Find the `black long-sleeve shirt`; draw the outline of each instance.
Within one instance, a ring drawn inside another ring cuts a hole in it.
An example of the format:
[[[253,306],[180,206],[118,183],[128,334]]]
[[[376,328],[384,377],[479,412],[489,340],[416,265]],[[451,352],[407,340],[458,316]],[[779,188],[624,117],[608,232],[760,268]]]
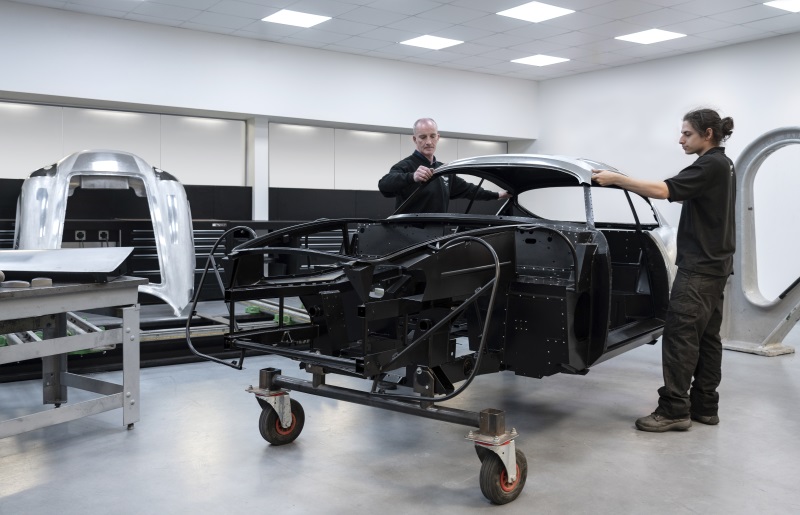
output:
[[[499,199],[499,194],[479,187],[466,181],[454,175],[435,178],[419,192],[411,203],[404,208],[404,213],[436,213],[447,212],[450,198],[470,198],[474,194],[476,200],[495,200]],[[444,164],[434,159],[432,163],[416,149],[413,154],[397,163],[389,171],[379,182],[379,189],[384,196],[396,198],[396,209],[423,184],[414,181],[414,174],[419,166],[424,166],[434,169]]]

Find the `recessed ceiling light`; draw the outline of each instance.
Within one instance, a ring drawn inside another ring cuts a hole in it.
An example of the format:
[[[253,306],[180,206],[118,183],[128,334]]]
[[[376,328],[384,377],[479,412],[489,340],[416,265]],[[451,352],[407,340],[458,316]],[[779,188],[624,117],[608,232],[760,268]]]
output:
[[[660,42],[683,37],[687,35],[678,33],[656,29],[648,30],[636,33],[615,37],[615,39],[638,43],[641,44],[648,44]]]
[[[566,9],[543,3],[534,1],[513,8],[496,13],[496,14],[536,23],[576,12],[574,10]]]
[[[784,10],[791,12],[796,13],[800,12],[800,0],[780,0],[776,1],[765,2],[764,5]]]
[[[569,59],[538,54],[536,55],[527,57],[513,60],[511,62],[529,65],[538,66],[545,66],[559,63],[569,61]]]
[[[283,9],[273,14],[262,19],[262,21],[284,24],[306,28],[311,27],[328,20],[331,19],[330,17],[311,14]]]
[[[402,44],[436,50],[454,46],[463,43],[462,41],[427,35],[419,37],[400,42]]]

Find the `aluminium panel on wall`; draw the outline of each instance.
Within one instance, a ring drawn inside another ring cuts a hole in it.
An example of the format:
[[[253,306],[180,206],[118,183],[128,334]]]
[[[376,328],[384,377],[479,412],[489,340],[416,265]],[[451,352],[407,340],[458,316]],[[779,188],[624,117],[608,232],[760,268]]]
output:
[[[62,143],[62,108],[42,105],[0,102],[0,179],[24,179],[32,172],[44,166],[55,163],[63,156]]]
[[[161,167],[160,150],[160,115],[154,114],[64,107],[63,112],[63,124],[64,140],[61,157],[83,150],[116,150],[131,153],[143,159],[152,166]]]
[[[335,129],[335,189],[346,190],[359,190],[378,191],[378,182],[399,159],[397,155],[401,136],[397,134],[337,129]]]
[[[161,168],[175,176],[182,184],[226,186],[246,186],[246,125],[244,121],[181,116],[161,115]]]
[[[508,151],[508,144],[505,142],[458,139],[458,159],[461,159],[485,155],[506,154]]]
[[[318,127],[273,123],[269,123],[269,188],[335,189],[334,175],[335,147],[334,129]]]

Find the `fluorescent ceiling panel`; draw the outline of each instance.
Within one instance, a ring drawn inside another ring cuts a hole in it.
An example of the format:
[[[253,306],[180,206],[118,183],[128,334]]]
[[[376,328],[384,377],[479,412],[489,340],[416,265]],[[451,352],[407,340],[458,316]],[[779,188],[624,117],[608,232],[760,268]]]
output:
[[[306,28],[311,27],[323,22],[332,19],[329,17],[316,15],[294,11],[284,9],[262,19],[264,21],[301,27]]]
[[[400,42],[401,44],[420,47],[435,50],[437,50],[453,46],[463,43],[462,41],[427,35],[426,35],[415,38]]]
[[[660,42],[683,37],[687,35],[678,33],[656,29],[652,29],[640,32],[616,37],[615,39],[642,44],[648,44]]]
[[[534,1],[513,8],[496,13],[499,15],[536,23],[566,15],[576,11]]]
[[[764,5],[784,10],[791,12],[796,13],[800,12],[800,0],[779,0],[777,1],[765,2]]]
[[[538,54],[536,55],[527,57],[513,60],[511,62],[529,65],[538,66],[546,66],[563,62],[569,61],[569,59]]]

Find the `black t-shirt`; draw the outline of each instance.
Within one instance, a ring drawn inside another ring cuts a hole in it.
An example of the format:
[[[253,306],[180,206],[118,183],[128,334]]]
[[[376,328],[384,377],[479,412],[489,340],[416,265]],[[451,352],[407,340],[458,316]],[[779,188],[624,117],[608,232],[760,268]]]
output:
[[[443,213],[448,211],[449,199],[454,198],[469,198],[475,195],[475,200],[495,200],[499,197],[498,193],[483,189],[460,178],[455,175],[449,175],[436,178],[426,185],[404,209],[404,213]],[[432,163],[422,154],[416,150],[413,154],[397,163],[389,171],[379,182],[379,189],[385,197],[396,197],[396,209],[422,185],[414,181],[413,176],[419,165],[434,169],[444,164],[436,160]]]
[[[669,202],[683,201],[677,237],[677,254],[676,265],[681,268],[700,273],[725,277],[733,272],[733,256],[735,249],[735,202],[736,180],[733,162],[726,156],[723,147],[716,147],[708,151],[677,175],[665,181],[669,190]]]

